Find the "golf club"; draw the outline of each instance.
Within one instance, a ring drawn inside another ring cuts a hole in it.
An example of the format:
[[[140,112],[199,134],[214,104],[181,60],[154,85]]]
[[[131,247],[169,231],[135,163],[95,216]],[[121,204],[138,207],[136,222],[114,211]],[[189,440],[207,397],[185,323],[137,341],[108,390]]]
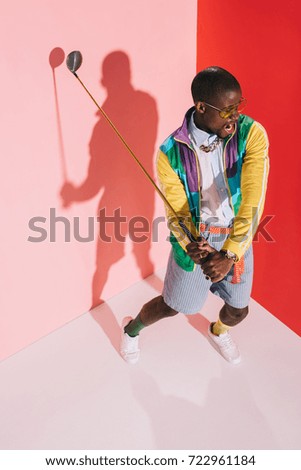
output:
[[[153,186],[163,201],[166,205],[170,209],[183,232],[187,236],[191,242],[195,242],[196,240],[182,220],[180,220],[177,214],[165,196],[148,173],[144,167],[129,146],[113,123],[103,109],[102,109],[89,91],[79,77],[76,72],[80,67],[82,63],[82,55],[80,51],[74,51],[69,53],[67,57],[66,62],[67,67],[73,74],[78,80],[95,104],[103,116],[107,121],[113,129],[129,152]]]

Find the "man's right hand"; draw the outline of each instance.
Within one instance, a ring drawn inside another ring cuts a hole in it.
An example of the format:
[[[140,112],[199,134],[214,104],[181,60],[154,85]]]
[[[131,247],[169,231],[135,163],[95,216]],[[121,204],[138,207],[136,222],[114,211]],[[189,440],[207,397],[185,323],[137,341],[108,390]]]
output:
[[[187,251],[187,253],[193,261],[197,264],[201,264],[201,260],[203,260],[207,257],[209,253],[212,253],[216,251],[213,247],[211,247],[205,239],[201,237],[197,242],[193,242],[189,243],[186,247]]]

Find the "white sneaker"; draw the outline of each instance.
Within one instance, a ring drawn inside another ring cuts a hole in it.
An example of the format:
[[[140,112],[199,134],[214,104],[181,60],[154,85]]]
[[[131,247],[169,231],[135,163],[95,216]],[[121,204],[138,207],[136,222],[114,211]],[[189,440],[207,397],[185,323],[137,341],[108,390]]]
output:
[[[139,343],[139,335],[132,337],[125,333],[124,330],[125,326],[129,324],[129,322],[134,319],[131,317],[125,317],[122,322],[121,329],[120,353],[126,362],[130,364],[134,364],[138,362],[140,354]]]
[[[212,345],[222,356],[225,360],[233,364],[237,364],[241,361],[241,357],[238,348],[230,336],[229,332],[227,332],[218,336],[213,334],[211,329],[214,323],[210,323],[208,330],[208,337],[209,341]]]

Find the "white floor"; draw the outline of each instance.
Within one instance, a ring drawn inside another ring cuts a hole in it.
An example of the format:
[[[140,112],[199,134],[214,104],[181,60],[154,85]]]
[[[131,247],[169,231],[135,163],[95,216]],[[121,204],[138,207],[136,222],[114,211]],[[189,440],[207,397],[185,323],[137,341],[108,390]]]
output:
[[[301,449],[301,408],[300,404],[301,386],[300,361],[301,346],[299,337],[253,300],[250,315],[241,325],[231,331],[239,344],[244,362],[235,366],[226,363],[208,343],[206,333],[209,322],[215,319],[222,302],[211,295],[202,314],[186,317],[180,314],[174,318],[164,320],[140,332],[142,353],[140,364],[129,366],[123,362],[118,353],[120,322],[125,315],[138,313],[140,306],[161,291],[163,271],[138,283],[95,310],[93,314],[87,313],[1,363],[0,368],[0,449]]]

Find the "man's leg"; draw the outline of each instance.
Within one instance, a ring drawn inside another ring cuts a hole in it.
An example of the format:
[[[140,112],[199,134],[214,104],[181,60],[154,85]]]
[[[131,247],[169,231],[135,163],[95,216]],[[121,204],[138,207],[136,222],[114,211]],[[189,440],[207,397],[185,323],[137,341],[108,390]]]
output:
[[[122,323],[121,352],[122,357],[129,363],[134,363],[138,361],[139,355],[139,348],[138,343],[139,333],[143,328],[152,324],[164,318],[175,316],[179,312],[188,314],[198,312],[206,300],[211,282],[207,281],[199,265],[193,272],[187,272],[177,265],[171,252],[164,281],[163,294],[145,304],[138,315],[134,320],[129,317],[125,318]]]
[[[139,333],[143,328],[152,324],[164,318],[170,317],[176,315],[178,312],[170,307],[165,303],[162,295],[154,298],[143,306],[140,312],[135,319],[131,320],[126,326],[124,330],[129,336],[133,337],[139,334]]]
[[[216,323],[212,327],[212,332],[216,335],[220,335],[226,333],[231,327],[235,326],[245,319],[248,313],[248,306],[243,308],[236,308],[229,305],[226,303],[222,308],[219,313],[219,317]]]
[[[218,320],[210,325],[208,332],[208,336],[210,341],[225,359],[230,362],[235,363],[240,362],[240,354],[238,349],[231,338],[229,330],[244,320],[248,314],[253,275],[253,259],[252,246],[250,246],[244,256],[244,270],[241,275],[241,279],[239,283],[232,283],[234,267],[223,280],[217,283],[211,285],[210,290],[224,300],[224,305],[220,310]]]
[[[162,319],[176,315],[178,312],[170,307],[165,303],[162,294],[147,303],[143,306],[140,312],[134,320],[128,317],[123,320],[120,352],[125,361],[131,364],[135,364],[139,360],[140,351],[138,341],[139,333],[143,328],[152,324]]]

